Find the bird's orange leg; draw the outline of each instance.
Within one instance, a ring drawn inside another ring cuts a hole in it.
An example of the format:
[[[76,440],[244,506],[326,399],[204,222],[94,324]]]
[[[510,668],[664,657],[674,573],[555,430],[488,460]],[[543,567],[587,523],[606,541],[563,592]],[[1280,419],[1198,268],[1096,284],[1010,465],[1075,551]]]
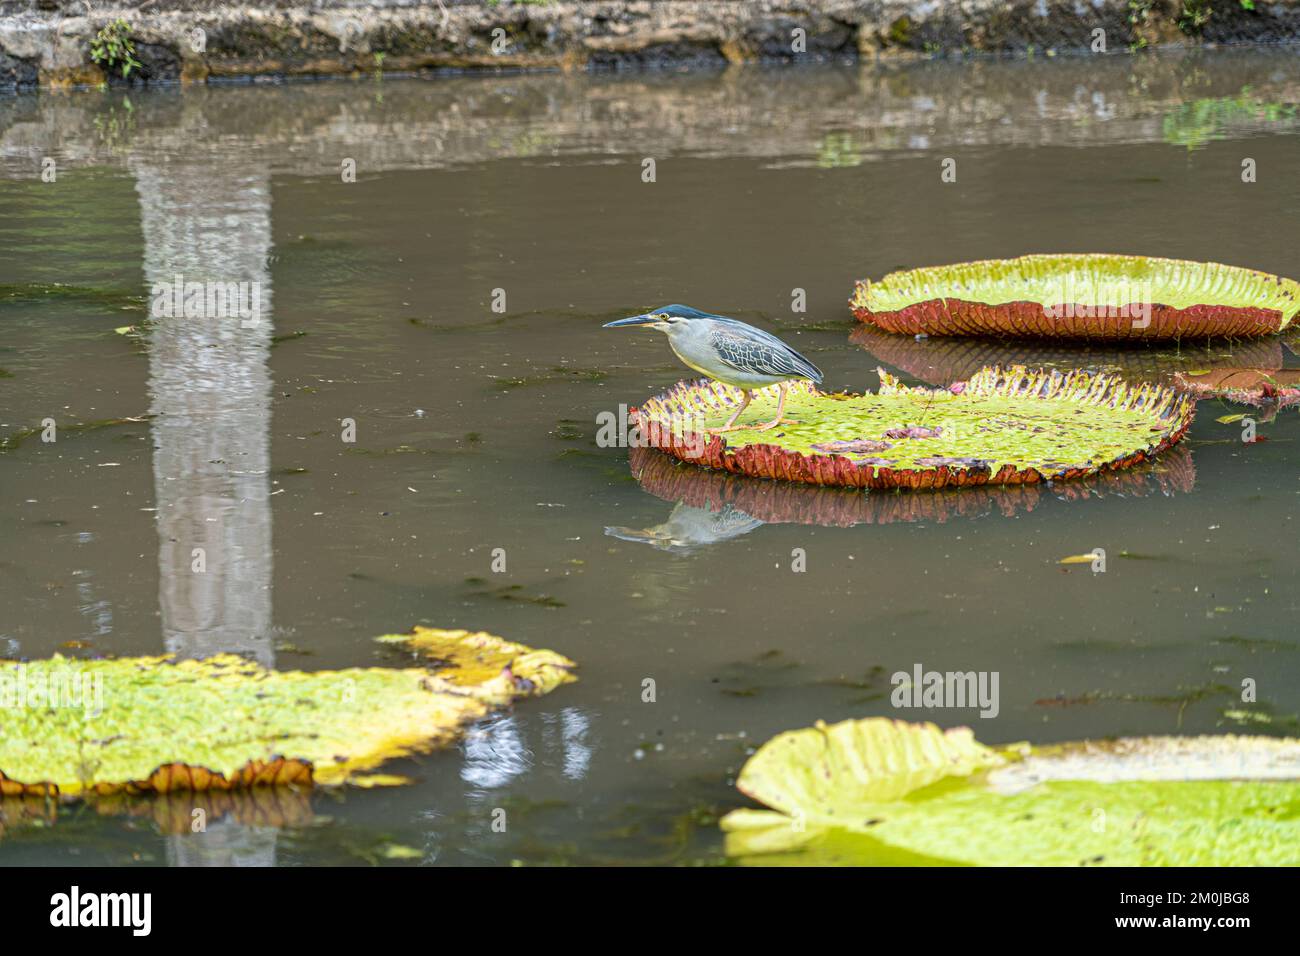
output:
[[[751,426],[754,430],[768,430],[776,427],[782,424],[798,424],[793,420],[784,420],[784,405],[786,400],[788,383],[782,382],[779,388],[779,396],[777,413],[775,418],[770,422],[761,425]]]
[[[736,421],[749,404],[751,400],[751,392],[744,389],[742,402],[724,425],[719,428],[708,429],[709,433],[716,434],[737,430]]]

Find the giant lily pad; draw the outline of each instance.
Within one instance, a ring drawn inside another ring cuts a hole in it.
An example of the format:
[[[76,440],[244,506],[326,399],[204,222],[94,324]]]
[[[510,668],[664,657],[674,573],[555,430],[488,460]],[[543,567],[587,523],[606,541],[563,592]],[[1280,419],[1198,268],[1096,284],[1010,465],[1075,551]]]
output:
[[[793,422],[768,432],[746,428],[718,436],[706,431],[722,424],[742,398],[740,390],[714,382],[682,383],[636,410],[636,421],[647,442],[687,462],[741,474],[815,484],[873,488],[934,488],[1079,478],[1148,461],[1181,438],[1191,423],[1195,403],[1169,389],[1146,384],[1130,385],[1111,376],[1086,372],[1033,372],[1019,368],[985,369],[966,382],[944,389],[908,388],[881,369],[881,387],[877,395],[826,394],[809,383],[791,383],[785,412]],[[759,391],[739,424],[765,422],[775,413],[776,387]]]
[[[772,810],[738,810],[723,818],[728,854],[756,862],[938,862],[987,865],[1207,865],[1292,864],[1300,862],[1300,740],[1233,736],[1144,738],[1032,748],[1022,745],[999,750],[979,744],[966,727],[943,732],[933,725],[873,718],[781,734],[762,746],[743,767],[737,788]]]
[[[1233,266],[1149,257],[1083,254],[1025,256],[1017,259],[989,260],[892,272],[879,282],[859,281],[850,304],[857,318],[892,333],[944,335],[1003,335],[1121,340],[1258,336],[1283,331],[1300,309],[1300,284],[1292,280]]]
[[[200,660],[180,660],[167,656],[87,660],[60,657],[28,662],[0,661],[0,766],[0,795],[55,793],[68,795],[234,789],[273,784],[339,784],[389,759],[449,743],[465,725],[519,698],[545,693],[571,679],[572,662],[550,651],[537,651],[487,634],[419,628],[402,638],[433,664],[406,668],[375,667],[313,672],[271,670],[229,653]]]

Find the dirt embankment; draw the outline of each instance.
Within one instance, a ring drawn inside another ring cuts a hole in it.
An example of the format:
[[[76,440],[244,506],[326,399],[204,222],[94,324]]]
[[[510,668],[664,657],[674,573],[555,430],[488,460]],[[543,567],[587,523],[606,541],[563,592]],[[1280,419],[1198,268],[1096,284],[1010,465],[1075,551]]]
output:
[[[1300,0],[866,0],[368,0],[276,0],[245,4],[195,0],[149,0],[144,4],[93,0],[0,0],[0,89],[152,82],[201,82],[214,78],[404,72],[443,69],[565,69],[714,66],[741,62],[889,58],[980,53],[1048,54],[1058,51],[1124,52],[1177,44],[1268,42],[1300,39]]]

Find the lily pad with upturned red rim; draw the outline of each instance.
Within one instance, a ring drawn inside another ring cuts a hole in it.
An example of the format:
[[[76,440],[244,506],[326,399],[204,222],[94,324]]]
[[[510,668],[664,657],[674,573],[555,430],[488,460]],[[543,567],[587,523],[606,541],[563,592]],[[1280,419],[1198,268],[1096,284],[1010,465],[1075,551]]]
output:
[[[1261,336],[1284,331],[1300,309],[1300,283],[1268,273],[1222,264],[1149,257],[1102,254],[1054,254],[918,268],[892,273],[877,282],[860,280],[849,303],[857,319],[892,333],[949,336],[992,335],[1103,340],[1142,340]]]
[[[1191,424],[1195,402],[1167,387],[1128,383],[1111,376],[1080,371],[1062,372],[985,368],[960,389],[907,388],[882,369],[880,391],[875,395],[827,394],[804,382],[789,384],[786,410],[793,420],[775,434],[751,427],[773,416],[776,388],[757,390],[737,429],[724,436],[707,432],[724,421],[742,400],[741,391],[715,382],[684,383],[646,402],[634,415],[655,446],[684,461],[749,476],[862,488],[931,488],[1073,479],[1148,461],[1179,440]],[[824,451],[826,445],[909,427],[933,429],[934,438],[894,441],[892,449],[864,453]]]

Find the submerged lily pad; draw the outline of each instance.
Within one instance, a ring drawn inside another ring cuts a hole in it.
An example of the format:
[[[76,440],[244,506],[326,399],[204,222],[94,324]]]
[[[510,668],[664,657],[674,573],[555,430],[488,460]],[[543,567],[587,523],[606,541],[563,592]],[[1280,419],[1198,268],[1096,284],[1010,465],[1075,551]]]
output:
[[[943,389],[908,388],[881,369],[881,387],[877,395],[826,394],[805,382],[791,383],[786,409],[790,422],[768,432],[747,428],[721,435],[709,435],[706,429],[722,425],[742,399],[742,391],[714,382],[684,383],[646,402],[635,414],[646,441],[684,461],[746,475],[818,484],[873,488],[912,488],[1025,483],[1083,477],[1148,461],[1181,438],[1191,423],[1195,403],[1169,389],[1145,384],[1131,385],[1110,376],[1085,372],[1033,372],[1017,368],[983,370],[966,382]],[[774,415],[777,388],[758,390],[740,425],[763,423]]]
[[[1063,254],[980,261],[894,272],[878,282],[859,280],[850,304],[857,319],[892,333],[946,335],[1001,335],[1103,339],[1162,339],[1259,336],[1284,330],[1300,309],[1300,283],[1263,272],[1219,264],[1148,257],[1095,254]]]
[[[519,698],[543,694],[572,679],[572,662],[552,652],[535,650],[485,634],[417,628],[406,640],[435,664],[408,668],[360,668],[312,672],[269,670],[239,656],[224,654],[200,660],[178,660],[168,656],[89,660],[60,657],[28,662],[0,661],[0,775],[0,794],[59,793],[68,795],[234,789],[268,784],[337,784],[388,759],[450,743],[465,725]]]
[[[761,862],[768,853],[787,863],[803,857],[821,862],[937,862],[986,865],[1271,865],[1300,863],[1300,740],[1240,736],[1159,737],[997,750],[978,743],[966,727],[943,732],[933,725],[871,718],[781,734],[761,747],[742,769],[737,788],[773,810],[737,810],[723,818],[728,854]]]

